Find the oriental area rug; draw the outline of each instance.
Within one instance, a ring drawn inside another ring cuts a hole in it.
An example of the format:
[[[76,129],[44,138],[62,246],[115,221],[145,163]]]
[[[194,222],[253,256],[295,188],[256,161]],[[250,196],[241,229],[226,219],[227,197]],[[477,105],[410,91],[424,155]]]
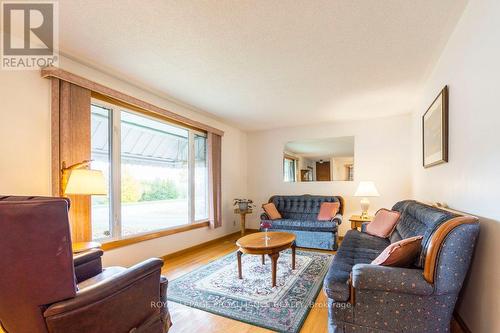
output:
[[[299,331],[321,288],[323,280],[333,259],[333,255],[315,252],[296,250],[296,270],[291,270],[291,250],[280,252],[277,267],[277,282],[276,287],[271,287],[271,260],[267,257],[264,266],[260,255],[253,255],[247,254],[242,256],[243,279],[238,279],[237,256],[235,252],[225,256],[169,282],[168,291],[168,299],[172,301],[250,324],[276,331],[294,333]]]

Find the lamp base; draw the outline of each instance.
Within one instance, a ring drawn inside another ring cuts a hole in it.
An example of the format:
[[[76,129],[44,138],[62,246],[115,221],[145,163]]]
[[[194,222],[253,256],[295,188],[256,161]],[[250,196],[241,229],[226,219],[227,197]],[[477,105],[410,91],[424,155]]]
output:
[[[368,211],[370,203],[368,199],[366,198],[362,198],[360,202],[361,206],[361,212],[362,210],[361,218],[367,218],[368,216]]]

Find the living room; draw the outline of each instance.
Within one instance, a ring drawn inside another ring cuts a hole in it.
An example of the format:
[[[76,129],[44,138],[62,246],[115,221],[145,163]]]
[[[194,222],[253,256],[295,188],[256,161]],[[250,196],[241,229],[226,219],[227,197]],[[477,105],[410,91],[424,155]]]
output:
[[[2,67],[0,71],[0,222],[3,275],[0,279],[0,332],[95,332],[421,332],[425,331],[500,332],[498,315],[500,216],[495,200],[500,197],[500,139],[495,130],[500,119],[494,99],[500,65],[500,2],[493,0],[393,1],[237,1],[123,2],[85,0],[79,1],[2,1]],[[50,53],[39,53],[40,45],[30,50],[32,41],[46,45]]]

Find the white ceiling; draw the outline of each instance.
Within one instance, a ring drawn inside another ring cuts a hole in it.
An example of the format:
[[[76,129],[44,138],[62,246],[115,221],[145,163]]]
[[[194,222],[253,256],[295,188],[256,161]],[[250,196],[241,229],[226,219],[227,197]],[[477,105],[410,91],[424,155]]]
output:
[[[227,120],[246,130],[255,130],[339,120],[378,117],[410,112],[415,98],[427,74],[438,57],[468,0],[212,0],[144,1],[60,0],[60,48],[63,53],[111,74],[121,77],[135,84],[160,94],[167,95]]]

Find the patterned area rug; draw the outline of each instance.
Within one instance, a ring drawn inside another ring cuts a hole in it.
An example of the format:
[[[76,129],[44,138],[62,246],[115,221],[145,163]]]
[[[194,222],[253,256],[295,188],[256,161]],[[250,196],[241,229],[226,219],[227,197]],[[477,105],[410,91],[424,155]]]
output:
[[[168,288],[168,299],[172,301],[268,329],[281,332],[298,332],[311,308],[322,285],[323,279],[333,259],[333,255],[321,253],[296,250],[296,270],[291,270],[291,250],[280,252],[277,273],[277,287],[271,287],[271,263],[270,258],[266,256],[266,263],[262,266],[261,255],[242,255],[243,279],[238,279],[236,252],[227,255],[170,282]]]

